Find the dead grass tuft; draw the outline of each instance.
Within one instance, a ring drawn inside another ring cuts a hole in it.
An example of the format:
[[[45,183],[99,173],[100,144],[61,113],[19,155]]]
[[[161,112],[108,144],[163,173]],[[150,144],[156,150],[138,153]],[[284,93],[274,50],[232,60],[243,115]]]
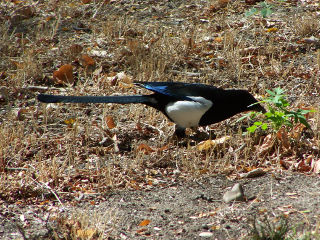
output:
[[[300,37],[304,37],[319,36],[320,32],[320,22],[318,18],[316,16],[312,15],[302,15],[304,16],[300,16],[296,17],[294,24],[294,30],[296,34]]]

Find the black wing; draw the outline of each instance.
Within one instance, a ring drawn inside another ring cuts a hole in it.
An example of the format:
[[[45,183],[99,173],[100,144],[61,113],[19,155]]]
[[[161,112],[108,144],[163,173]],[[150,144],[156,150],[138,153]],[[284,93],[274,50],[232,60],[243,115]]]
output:
[[[136,82],[137,85],[147,89],[151,91],[172,97],[184,100],[193,101],[192,99],[187,96],[202,96],[204,97],[210,93],[211,94],[212,94],[212,90],[216,90],[220,89],[213,86],[211,86],[202,84],[194,83],[171,82],[170,82]]]

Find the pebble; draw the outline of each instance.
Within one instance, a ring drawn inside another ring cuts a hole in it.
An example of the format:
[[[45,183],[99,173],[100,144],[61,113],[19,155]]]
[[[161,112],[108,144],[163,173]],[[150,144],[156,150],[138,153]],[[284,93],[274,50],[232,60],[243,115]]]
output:
[[[206,238],[211,237],[213,236],[213,233],[211,232],[202,232],[198,235],[201,237],[208,237]]]
[[[259,168],[255,169],[251,171],[240,175],[241,178],[253,178],[265,175],[266,173],[263,169]]]
[[[243,189],[241,185],[242,184],[236,183],[231,190],[226,192],[223,197],[223,200],[227,203],[231,202],[232,201],[244,201],[245,199],[245,197]]]

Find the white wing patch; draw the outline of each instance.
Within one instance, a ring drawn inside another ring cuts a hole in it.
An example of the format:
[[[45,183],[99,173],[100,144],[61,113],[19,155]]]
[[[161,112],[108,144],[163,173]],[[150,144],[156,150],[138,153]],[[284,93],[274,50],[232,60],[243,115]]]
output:
[[[190,98],[195,101],[188,101],[186,100],[169,103],[166,107],[165,110],[169,117],[180,127],[186,128],[189,127],[197,127],[201,118],[213,104],[211,101],[206,99],[202,97],[198,97],[188,96],[188,98]]]

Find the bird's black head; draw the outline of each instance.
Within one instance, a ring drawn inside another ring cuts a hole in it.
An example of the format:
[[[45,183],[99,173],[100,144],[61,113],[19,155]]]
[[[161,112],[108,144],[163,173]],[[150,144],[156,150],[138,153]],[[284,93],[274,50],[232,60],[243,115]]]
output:
[[[239,103],[243,109],[243,111],[255,111],[259,112],[266,113],[266,111],[264,107],[259,103],[258,102],[248,91],[244,90],[234,90],[237,91],[237,92]]]

